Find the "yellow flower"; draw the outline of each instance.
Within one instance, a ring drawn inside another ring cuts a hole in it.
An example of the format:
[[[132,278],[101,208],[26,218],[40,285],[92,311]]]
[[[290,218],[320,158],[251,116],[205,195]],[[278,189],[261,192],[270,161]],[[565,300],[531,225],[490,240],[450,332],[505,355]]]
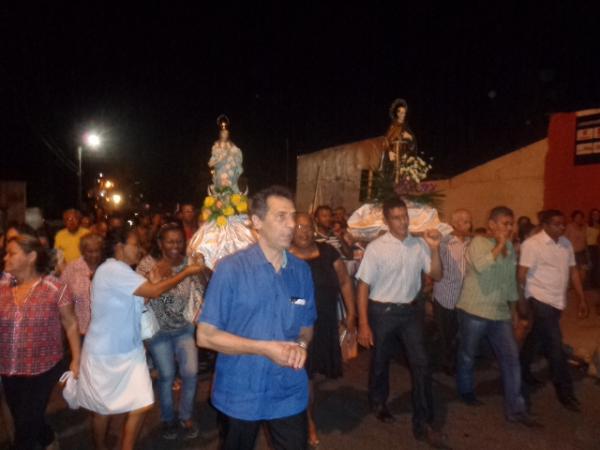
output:
[[[231,203],[235,206],[237,206],[242,200],[242,196],[239,194],[233,194],[231,197]]]
[[[215,198],[211,196],[206,196],[204,202],[204,207],[208,208],[212,207],[215,203],[216,199]]]
[[[202,215],[201,213],[202,221],[204,221],[205,222],[209,220],[210,217],[212,212],[209,209],[205,208],[203,209],[202,210]]]
[[[216,220],[217,225],[221,227],[223,227],[228,224],[228,219],[224,216],[219,216]]]
[[[248,210],[248,204],[246,201],[242,201],[237,205],[236,206],[237,211],[240,213],[246,213]]]
[[[226,217],[231,216],[235,214],[235,211],[233,207],[232,206],[228,206],[224,208],[223,213]]]

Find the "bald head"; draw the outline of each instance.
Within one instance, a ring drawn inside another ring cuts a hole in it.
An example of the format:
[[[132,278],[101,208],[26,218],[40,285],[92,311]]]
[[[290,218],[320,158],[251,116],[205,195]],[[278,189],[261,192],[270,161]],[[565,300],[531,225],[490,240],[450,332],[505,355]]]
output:
[[[461,236],[466,236],[470,234],[472,226],[472,219],[471,214],[468,210],[464,209],[457,209],[452,213],[451,218],[451,224],[454,229],[454,234]]]

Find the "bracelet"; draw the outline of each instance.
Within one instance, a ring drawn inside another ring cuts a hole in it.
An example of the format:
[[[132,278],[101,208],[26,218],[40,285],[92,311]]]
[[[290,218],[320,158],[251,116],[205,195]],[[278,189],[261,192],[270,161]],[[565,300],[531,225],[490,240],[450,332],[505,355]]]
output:
[[[296,342],[297,345],[302,348],[302,349],[307,350],[308,346],[306,342],[304,340],[298,339]]]

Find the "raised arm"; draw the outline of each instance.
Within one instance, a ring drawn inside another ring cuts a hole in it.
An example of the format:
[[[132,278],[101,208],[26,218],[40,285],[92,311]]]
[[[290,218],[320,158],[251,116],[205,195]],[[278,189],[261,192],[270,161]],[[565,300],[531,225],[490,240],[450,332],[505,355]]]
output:
[[[190,265],[177,274],[169,278],[157,282],[147,281],[138,287],[133,294],[137,296],[144,297],[146,300],[159,297],[165,292],[173,288],[187,277],[196,274],[201,273],[204,267],[199,265]]]

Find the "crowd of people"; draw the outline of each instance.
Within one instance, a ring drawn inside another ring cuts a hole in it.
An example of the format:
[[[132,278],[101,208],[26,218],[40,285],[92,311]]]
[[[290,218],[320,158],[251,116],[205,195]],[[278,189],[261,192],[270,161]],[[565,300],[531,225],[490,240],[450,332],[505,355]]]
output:
[[[473,229],[470,211],[459,209],[447,217],[454,231],[444,237],[435,229],[416,235],[410,234],[407,205],[398,197],[382,203],[387,231],[369,243],[357,241],[348,231],[346,210],[321,204],[312,214],[296,211],[291,191],[277,186],[258,192],[252,199],[250,221],[258,243],[221,260],[212,272],[202,262],[186,257],[186,245],[200,225],[197,211],[192,204],[181,205],[175,215],[137,215],[133,221],[103,214],[83,215],[74,208],[63,213],[64,227],[51,238],[47,230],[13,223],[0,235],[3,268],[0,280],[0,372],[4,395],[14,423],[14,449],[58,448],[56,436],[43,417],[52,391],[65,369],[78,381],[78,405],[90,411],[94,446],[106,450],[106,435],[111,416],[127,414],[120,438],[120,449],[133,449],[147,412],[155,402],[149,365],[155,369],[162,439],[195,439],[199,433],[194,411],[199,368],[198,350],[218,352],[212,380],[211,404],[217,409],[222,449],[253,449],[258,432],[264,425],[273,449],[301,449],[320,445],[313,382],[318,377],[337,378],[344,375],[339,326],[369,352],[368,403],[375,417],[385,424],[396,421],[388,407],[390,362],[402,349],[410,372],[414,437],[438,448],[449,448],[443,433],[434,427],[432,369],[436,366],[455,379],[458,398],[472,408],[482,404],[475,390],[475,363],[485,338],[500,366],[506,421],[530,427],[544,426],[531,416],[532,390],[524,388],[542,383],[530,368],[539,352],[546,357],[559,402],[572,413],[580,410],[564,347],[559,322],[571,286],[582,318],[590,313],[583,286],[600,287],[600,210],[574,211],[568,221],[563,211],[541,211],[535,224],[527,217],[516,218],[506,205],[492,208],[485,229]],[[430,304],[438,332],[442,355],[436,365],[425,348],[425,314]],[[143,341],[140,322],[147,309],[155,316],[159,330]],[[529,325],[523,337],[516,332],[523,322]]]

